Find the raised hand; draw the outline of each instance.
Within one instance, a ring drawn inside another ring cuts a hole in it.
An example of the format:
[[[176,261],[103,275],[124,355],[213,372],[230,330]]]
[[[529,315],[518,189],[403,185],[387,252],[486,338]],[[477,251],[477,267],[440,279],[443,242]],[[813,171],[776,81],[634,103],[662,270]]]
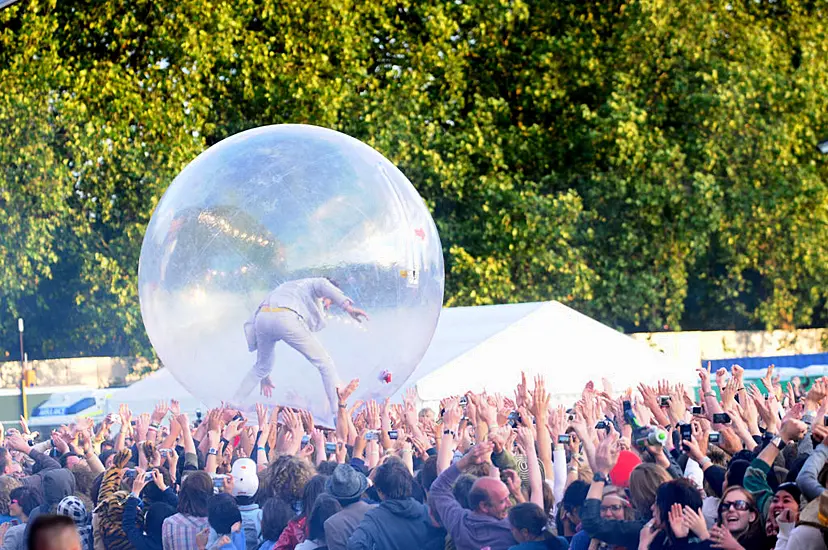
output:
[[[379,406],[375,400],[371,400],[367,402],[367,425],[368,429],[373,430],[378,430],[381,428],[381,424]]]
[[[684,525],[698,537],[702,540],[708,540],[710,537],[707,527],[706,521],[704,517],[701,513],[698,513],[689,506],[685,506],[683,509],[683,519]]]
[[[141,492],[147,483],[144,479],[146,471],[140,467],[136,467],[135,470],[136,472],[132,487],[132,492],[140,497]]]
[[[341,404],[346,404],[348,400],[353,393],[358,387],[360,379],[356,378],[351,380],[345,388],[340,388],[338,386],[336,390],[340,405]]]
[[[450,398],[445,402],[443,418],[443,423],[446,429],[456,431],[459,425],[462,415],[462,411],[459,405],[459,398]]]
[[[728,529],[715,524],[709,531],[710,535],[710,540],[713,542],[712,547],[730,550],[745,550],[736,540]]]
[[[595,450],[594,462],[595,461],[594,467],[595,471],[608,475],[610,471],[614,468],[617,462],[619,453],[618,443],[618,433],[612,432],[599,443]]]
[[[681,539],[686,538],[689,534],[689,528],[684,521],[683,509],[682,504],[674,503],[668,513],[670,527],[675,537]]]
[[[519,504],[526,501],[521,490],[521,481],[517,472],[508,468],[507,470],[502,471],[505,483],[511,494]]]
[[[760,379],[764,385],[767,391],[771,393],[775,393],[774,390],[773,378],[775,365],[771,364],[767,368],[765,376]]]
[[[131,422],[132,414],[127,404],[121,404],[119,407],[119,414],[122,420],[122,426],[125,428],[129,427]]]
[[[490,454],[493,450],[493,446],[491,442],[484,442],[476,445],[457,462],[457,466],[462,472],[474,465],[486,463],[489,459]]]
[[[724,388],[726,383],[725,379],[727,374],[727,370],[723,367],[717,370],[716,375],[716,379],[717,385],[721,392]]]
[[[709,360],[706,368],[701,368],[697,369],[699,376],[701,389],[703,393],[712,390],[711,381],[711,364]]]
[[[307,410],[299,410],[300,418],[306,434],[311,433],[314,428],[314,420],[311,412]]]
[[[538,422],[547,418],[547,413],[551,396],[545,389],[545,383],[543,378],[540,374],[535,377],[535,384],[533,394],[532,404],[529,410]]]
[[[262,403],[256,403],[256,408],[258,424],[260,430],[264,430],[268,422],[268,410],[267,406]]]
[[[151,416],[151,422],[156,424],[160,424],[162,422],[168,411],[169,407],[167,403],[163,401],[157,402],[157,404]]]

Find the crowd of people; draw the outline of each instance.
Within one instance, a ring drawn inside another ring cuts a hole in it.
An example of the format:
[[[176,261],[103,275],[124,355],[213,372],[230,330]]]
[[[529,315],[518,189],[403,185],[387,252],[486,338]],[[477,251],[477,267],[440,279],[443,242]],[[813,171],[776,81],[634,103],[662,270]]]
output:
[[[0,456],[0,526],[3,550],[204,549],[265,550],[382,550],[701,549],[828,549],[828,378],[782,385],[771,367],[760,383],[745,385],[743,369],[734,365],[730,371],[699,369],[700,390],[664,383],[614,391],[609,381],[587,384],[579,401],[570,407],[553,405],[543,379],[521,380],[510,396],[469,393],[444,399],[438,410],[418,409],[414,394],[408,393],[403,403],[352,401],[357,381],[337,390],[338,407],[336,428],[319,427],[307,411],[258,405],[253,415],[225,406],[190,419],[175,401],[159,404],[151,414],[133,415],[126,405],[99,423],[84,418],[41,437],[26,427],[5,431]]]

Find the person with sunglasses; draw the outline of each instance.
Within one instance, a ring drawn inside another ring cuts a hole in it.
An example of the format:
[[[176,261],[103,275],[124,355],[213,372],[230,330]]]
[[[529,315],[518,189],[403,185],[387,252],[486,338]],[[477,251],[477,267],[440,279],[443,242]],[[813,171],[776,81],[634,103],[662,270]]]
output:
[[[11,514],[15,519],[8,524],[5,524],[6,529],[2,536],[2,543],[0,550],[24,550],[26,546],[25,530],[29,515],[42,501],[37,491],[24,486],[13,489],[10,493],[10,501],[9,510]]]
[[[765,549],[773,546],[765,535],[761,515],[758,511],[755,500],[752,494],[740,486],[731,486],[725,490],[719,504],[717,523],[709,530],[710,540],[719,547],[736,550],[741,548],[748,549]]]

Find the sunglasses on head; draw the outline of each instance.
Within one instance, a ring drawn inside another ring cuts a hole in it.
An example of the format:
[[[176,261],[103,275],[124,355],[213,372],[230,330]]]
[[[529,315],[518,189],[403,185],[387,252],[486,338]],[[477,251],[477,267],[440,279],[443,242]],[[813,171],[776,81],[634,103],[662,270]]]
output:
[[[737,500],[733,501],[727,502],[722,502],[719,506],[719,513],[729,510],[731,507],[737,511],[746,511],[751,508],[750,503],[744,500]]]
[[[13,504],[19,504],[19,501],[16,499],[11,499],[10,503]]]

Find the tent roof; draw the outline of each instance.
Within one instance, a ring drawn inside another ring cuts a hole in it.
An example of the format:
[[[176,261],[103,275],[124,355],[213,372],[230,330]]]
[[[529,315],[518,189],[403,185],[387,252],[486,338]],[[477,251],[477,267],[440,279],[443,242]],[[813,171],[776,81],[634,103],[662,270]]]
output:
[[[405,388],[415,386],[420,401],[434,401],[469,390],[496,392],[511,395],[522,370],[528,375],[541,374],[545,377],[548,390],[561,401],[567,401],[578,396],[586,383],[591,380],[597,383],[605,376],[617,391],[644,382],[652,383],[663,378],[692,385],[695,377],[693,368],[678,362],[644,343],[635,340],[558,302],[539,302],[525,304],[446,309],[443,313],[433,342],[414,374],[396,396],[400,398]]]

